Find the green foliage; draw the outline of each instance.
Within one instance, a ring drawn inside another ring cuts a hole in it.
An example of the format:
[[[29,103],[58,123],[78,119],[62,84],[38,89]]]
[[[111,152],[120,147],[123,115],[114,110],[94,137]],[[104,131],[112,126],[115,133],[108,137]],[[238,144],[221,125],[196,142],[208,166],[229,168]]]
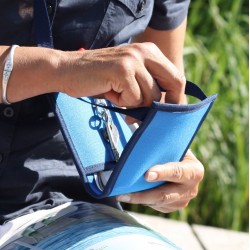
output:
[[[181,217],[193,223],[199,223],[240,230],[248,230],[248,198],[249,194],[248,185],[248,140],[249,136],[248,131],[249,124],[248,111],[248,17],[246,6],[246,1],[231,1],[213,0],[205,1],[191,1],[189,21],[186,39],[185,61],[187,78],[197,83],[209,94],[218,92],[218,99],[193,144],[192,148],[205,167],[206,171],[205,178],[201,186],[198,198],[191,203]]]
[[[191,223],[210,225],[237,230],[248,231],[249,210],[248,169],[248,155],[249,151],[248,140],[249,136],[248,131],[249,124],[248,111],[248,19],[248,1],[208,0],[204,1],[192,0],[189,13],[185,50],[185,66],[187,79],[197,83],[208,95],[218,93],[218,98],[192,145],[192,149],[205,167],[205,177],[200,187],[198,197],[192,201],[186,209],[167,215],[160,214],[158,215],[187,221]],[[137,205],[132,207],[133,210],[150,214],[157,214],[151,209]]]

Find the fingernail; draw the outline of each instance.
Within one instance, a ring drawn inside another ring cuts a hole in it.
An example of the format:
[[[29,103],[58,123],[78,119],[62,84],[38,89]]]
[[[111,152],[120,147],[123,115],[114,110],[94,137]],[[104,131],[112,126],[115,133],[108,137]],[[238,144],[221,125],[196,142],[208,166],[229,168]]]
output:
[[[158,173],[156,172],[149,172],[146,178],[148,182],[149,181],[153,181],[157,179],[158,177]]]
[[[127,194],[125,195],[121,195],[117,197],[117,200],[121,202],[129,202],[131,198],[131,196]]]

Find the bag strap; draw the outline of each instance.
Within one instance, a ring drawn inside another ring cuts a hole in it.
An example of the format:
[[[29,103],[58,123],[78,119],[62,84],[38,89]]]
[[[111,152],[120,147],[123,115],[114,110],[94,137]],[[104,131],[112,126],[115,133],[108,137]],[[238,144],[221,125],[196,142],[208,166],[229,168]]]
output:
[[[53,41],[51,27],[50,21],[49,17],[45,0],[35,0],[34,3],[34,13],[35,29],[35,33],[37,45],[39,47],[44,47],[53,48]]]
[[[49,17],[45,0],[35,0],[34,3],[35,32],[37,42],[37,46],[44,47],[53,48],[53,40]],[[133,117],[141,121],[143,121],[146,115],[152,107],[144,107],[129,109],[124,109],[112,106],[106,106],[95,104],[97,106],[108,109],[108,110],[116,112]],[[195,84],[189,81],[186,81],[185,94],[195,97],[201,100],[208,98],[201,89]],[[93,104],[81,98],[79,99],[90,104]],[[162,91],[164,90],[159,86]]]

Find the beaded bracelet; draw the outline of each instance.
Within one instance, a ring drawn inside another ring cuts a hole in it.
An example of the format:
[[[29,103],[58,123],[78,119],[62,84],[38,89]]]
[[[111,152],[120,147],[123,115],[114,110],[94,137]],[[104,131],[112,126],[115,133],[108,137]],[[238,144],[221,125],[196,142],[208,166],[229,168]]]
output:
[[[10,51],[8,55],[4,66],[2,82],[2,103],[5,104],[11,104],[7,99],[7,87],[8,83],[13,67],[13,62],[14,52],[17,46],[18,47],[20,46],[16,45],[12,45]]]

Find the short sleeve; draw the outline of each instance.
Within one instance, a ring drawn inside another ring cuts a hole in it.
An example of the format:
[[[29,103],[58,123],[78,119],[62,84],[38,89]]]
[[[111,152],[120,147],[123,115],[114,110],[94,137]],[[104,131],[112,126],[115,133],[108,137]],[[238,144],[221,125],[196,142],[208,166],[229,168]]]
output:
[[[190,0],[155,0],[153,12],[151,19],[149,23],[149,27],[159,30],[167,30],[174,29],[180,25],[188,14],[188,10],[190,2]]]

